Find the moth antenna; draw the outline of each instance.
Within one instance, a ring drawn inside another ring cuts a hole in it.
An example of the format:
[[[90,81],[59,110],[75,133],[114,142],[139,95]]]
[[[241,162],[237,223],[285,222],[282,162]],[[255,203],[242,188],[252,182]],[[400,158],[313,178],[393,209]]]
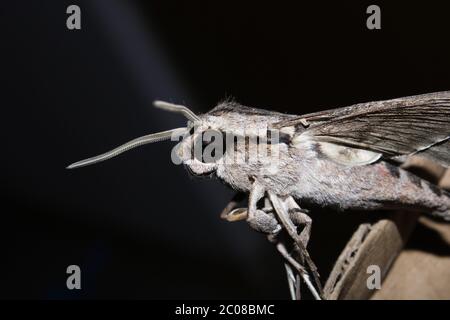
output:
[[[186,118],[194,122],[196,122],[200,121],[200,118],[193,112],[185,106],[181,105],[178,105],[163,101],[157,100],[153,102],[154,106],[161,109],[172,112],[179,113],[183,114]]]
[[[66,167],[66,169],[73,169],[93,164],[107,160],[136,147],[155,142],[163,141],[171,138],[172,134],[177,132],[182,133],[186,131],[185,127],[181,128],[178,128],[157,133],[149,134],[132,140],[112,150],[97,156],[92,157],[87,159],[76,162]]]

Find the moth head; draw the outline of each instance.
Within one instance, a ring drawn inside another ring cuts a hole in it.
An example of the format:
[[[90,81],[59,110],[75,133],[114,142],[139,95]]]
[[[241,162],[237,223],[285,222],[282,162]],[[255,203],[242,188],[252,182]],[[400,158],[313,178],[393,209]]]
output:
[[[171,159],[174,164],[183,164],[190,173],[197,176],[204,176],[209,175],[229,163],[230,159],[241,159],[243,152],[247,149],[244,144],[246,135],[255,136],[255,131],[262,131],[265,136],[267,129],[267,114],[258,114],[256,109],[251,109],[251,115],[256,113],[255,117],[243,117],[242,115],[248,108],[241,106],[220,105],[206,114],[199,116],[186,107],[161,101],[155,101],[154,106],[163,110],[183,114],[188,120],[186,127],[178,128],[161,132],[149,134],[130,141],[108,152],[71,164],[66,168],[71,169],[82,167],[107,160],[136,147],[151,143],[170,139],[170,140],[178,142],[172,150]],[[242,144],[236,143],[235,139],[239,140]],[[241,157],[236,156],[237,152]]]
[[[191,174],[197,176],[207,176],[216,171],[219,165],[223,162],[223,158],[225,154],[226,139],[226,135],[221,126],[216,123],[209,121],[207,116],[201,116],[201,121],[194,122],[188,121],[187,131],[181,138],[181,140],[175,147],[172,153],[172,161],[175,163],[182,163]]]

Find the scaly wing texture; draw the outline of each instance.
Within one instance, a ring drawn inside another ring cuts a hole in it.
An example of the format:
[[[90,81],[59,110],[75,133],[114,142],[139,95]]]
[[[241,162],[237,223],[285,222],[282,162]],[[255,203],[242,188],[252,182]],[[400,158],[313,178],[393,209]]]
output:
[[[421,155],[445,166],[450,167],[450,91],[389,100],[357,104],[352,106],[301,116],[297,119],[291,119],[283,123],[278,123],[277,127],[294,126],[298,129],[297,140],[306,139],[321,142],[328,142],[336,144],[380,153],[386,158],[391,158],[416,154]],[[311,124],[306,130],[300,127],[304,120]]]

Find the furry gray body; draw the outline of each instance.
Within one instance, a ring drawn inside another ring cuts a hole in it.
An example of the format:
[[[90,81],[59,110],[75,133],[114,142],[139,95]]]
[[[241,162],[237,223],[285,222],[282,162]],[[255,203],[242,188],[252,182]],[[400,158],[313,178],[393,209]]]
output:
[[[217,177],[236,190],[247,192],[251,192],[253,180],[257,179],[265,188],[281,196],[293,196],[302,207],[314,206],[327,207],[339,210],[358,210],[393,209],[402,208],[428,212],[446,219],[450,219],[450,198],[449,193],[399,167],[399,163],[387,162],[381,159],[365,165],[347,165],[335,162],[322,152],[323,144],[312,139],[304,139],[296,143],[279,143],[280,158],[279,169],[276,174],[266,174],[268,167],[272,166],[270,159],[262,159],[256,163],[230,164],[217,163],[215,167]],[[209,128],[232,132],[244,128],[259,129],[270,128],[273,123],[287,122],[299,117],[294,115],[289,115],[241,106],[237,104],[227,102],[218,106],[210,112],[201,117]],[[236,151],[244,153],[244,148]],[[295,131],[303,130],[297,127]]]
[[[255,177],[265,188],[283,197],[291,195],[298,201],[301,207],[317,206],[341,210],[407,209],[422,211],[429,211],[433,214],[447,218],[450,214],[450,197],[446,192],[407,171],[392,165],[383,161],[365,166],[347,167],[326,159],[320,159],[320,154],[313,148],[306,146],[304,150],[296,148],[286,152],[285,160],[279,173],[275,175],[254,174],[263,170],[263,166],[253,165],[219,167],[216,175],[237,190],[247,192],[251,192],[252,180],[248,177]]]

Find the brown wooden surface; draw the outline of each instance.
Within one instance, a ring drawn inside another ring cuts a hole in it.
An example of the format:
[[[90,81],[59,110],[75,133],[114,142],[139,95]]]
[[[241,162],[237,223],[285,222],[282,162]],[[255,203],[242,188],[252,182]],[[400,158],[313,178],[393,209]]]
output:
[[[421,217],[418,225],[408,244],[395,261],[391,269],[383,283],[381,289],[374,292],[372,299],[450,299],[450,225],[433,221],[426,217]]]

